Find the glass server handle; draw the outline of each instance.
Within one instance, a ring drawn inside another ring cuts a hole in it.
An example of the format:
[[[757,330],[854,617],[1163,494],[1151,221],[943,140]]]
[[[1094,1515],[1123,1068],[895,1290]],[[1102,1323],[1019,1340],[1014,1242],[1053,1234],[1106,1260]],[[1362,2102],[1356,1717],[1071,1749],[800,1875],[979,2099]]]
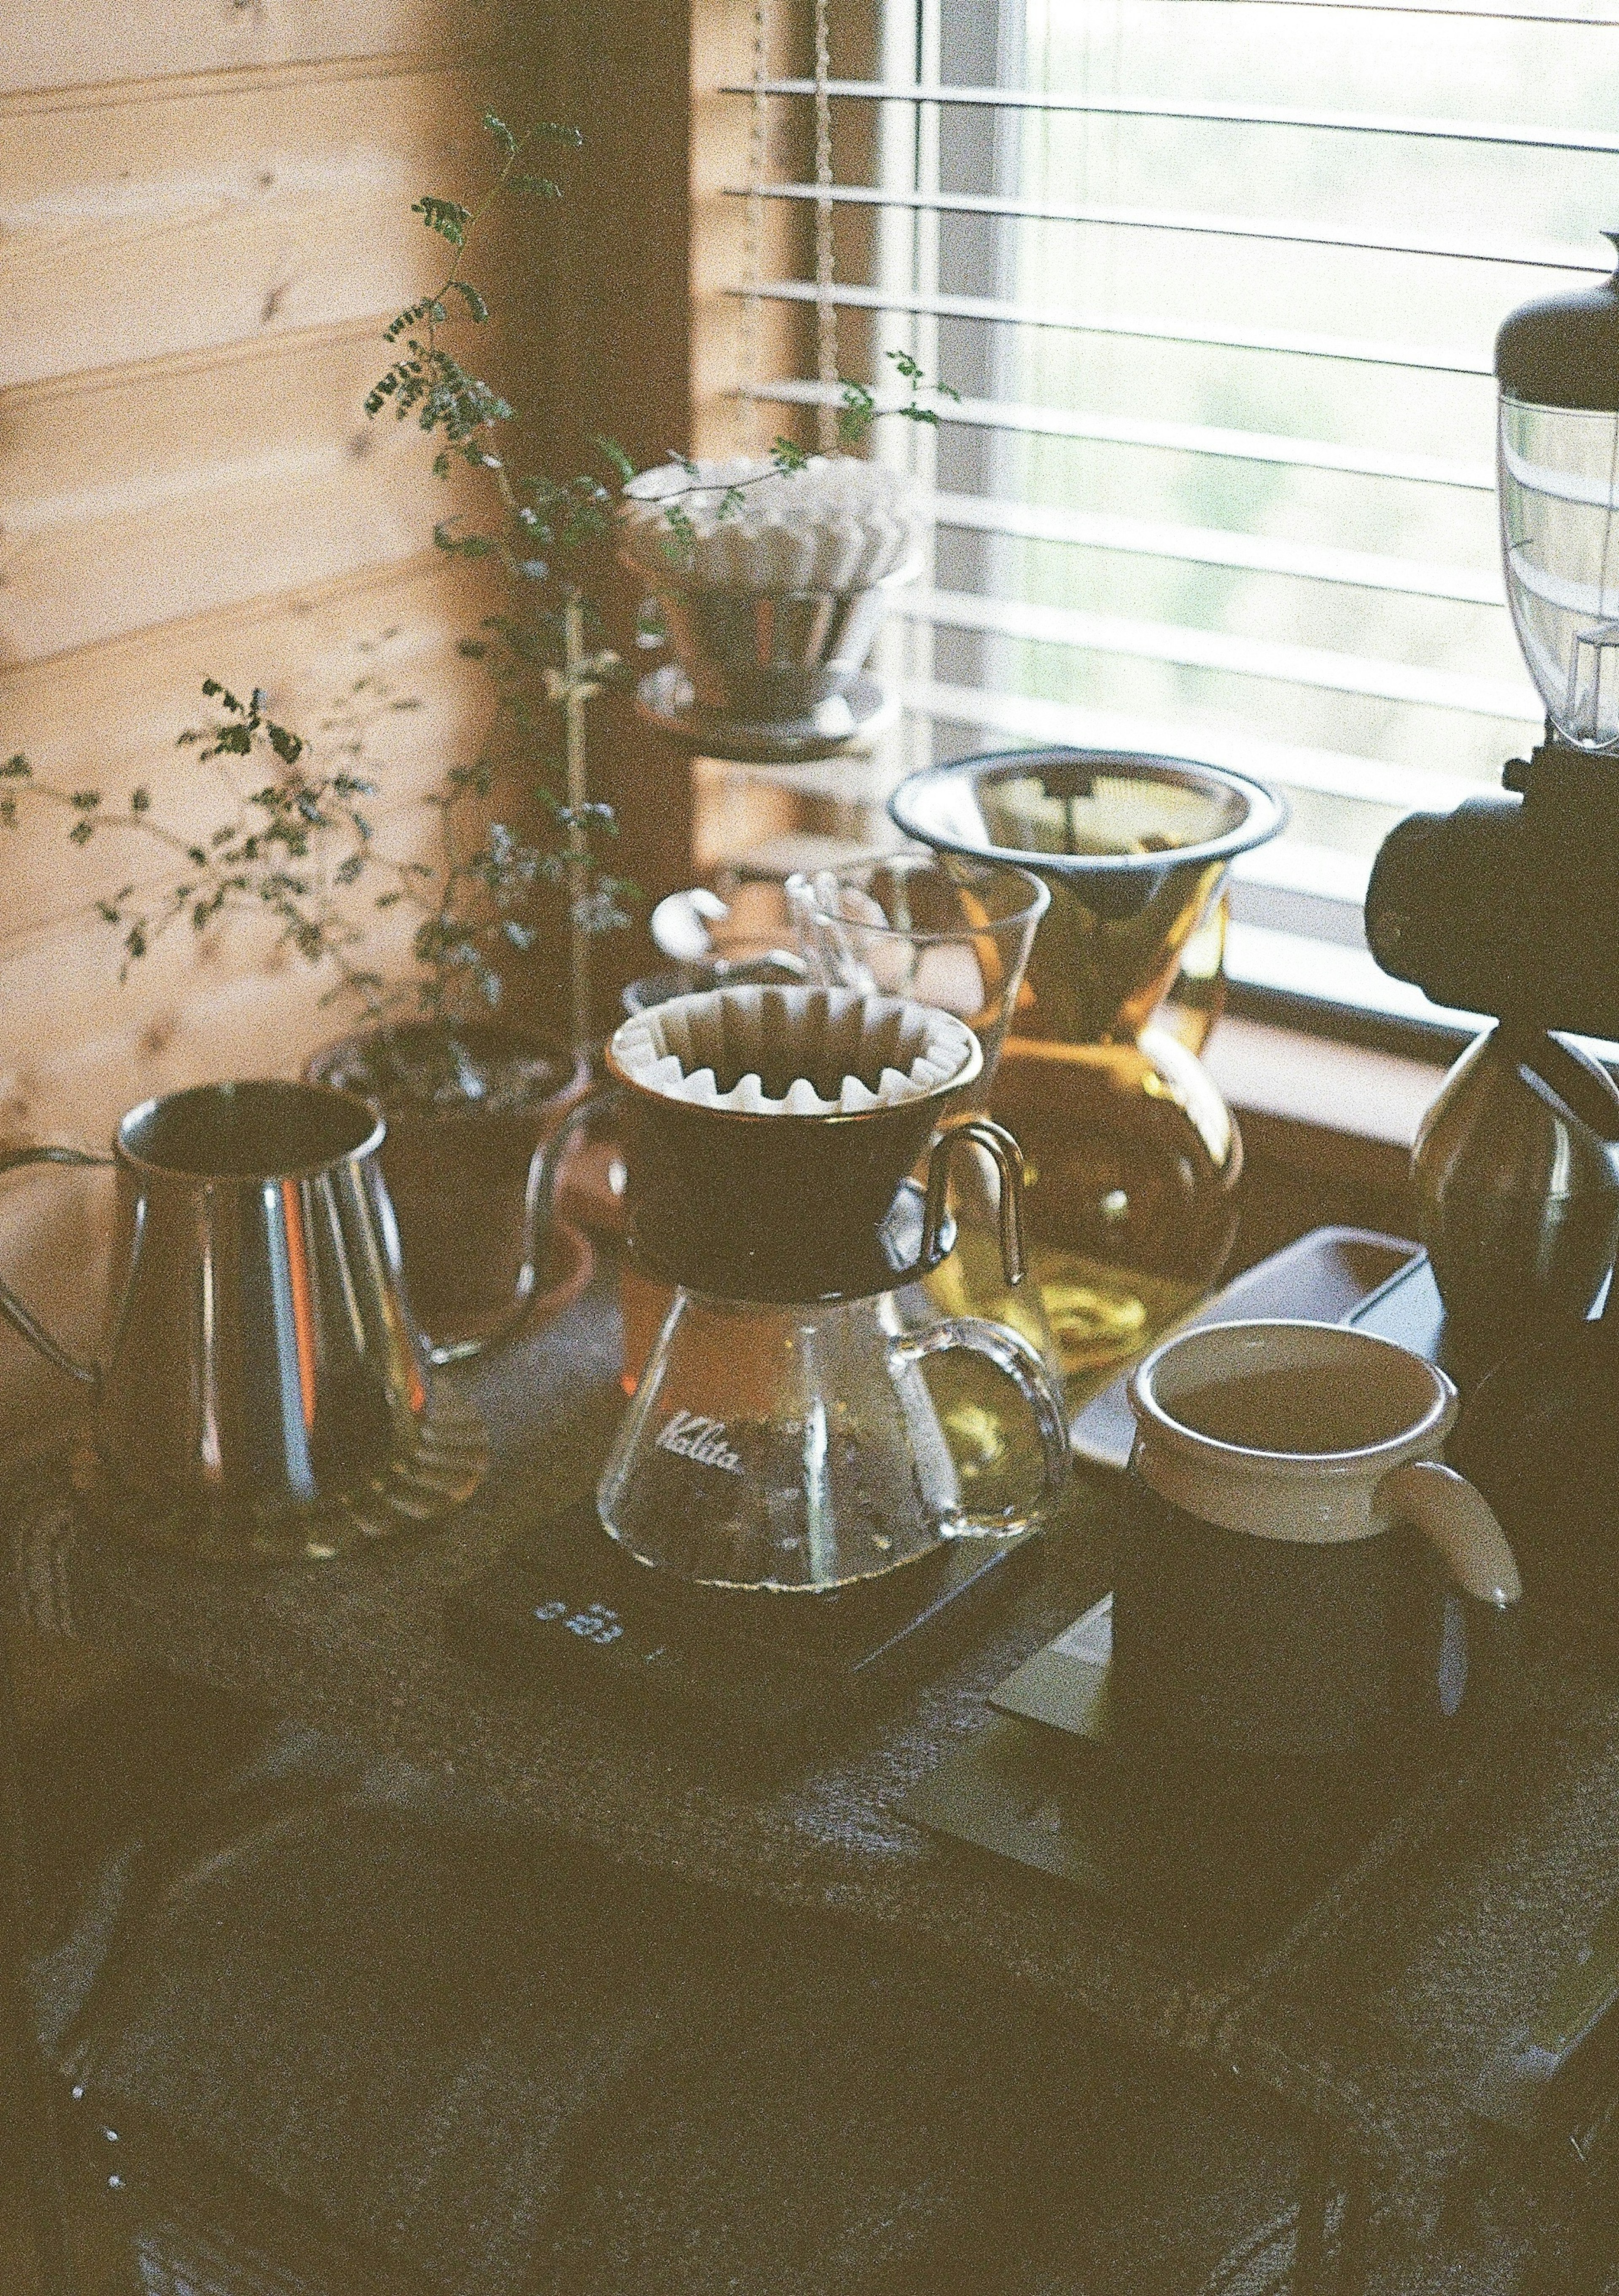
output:
[[[891,1343],[891,1360],[911,1365],[958,1349],[982,1356],[1013,1382],[1027,1405],[1040,1438],[1042,1458],[1041,1489],[1025,1509],[982,1515],[961,1511],[945,1516],[939,1527],[943,1538],[982,1537],[1010,1538],[1035,1527],[1059,1501],[1068,1479],[1071,1454],[1063,1403],[1035,1349],[1016,1332],[982,1318],[966,1317],[942,1322],[918,1334],[898,1337]]]

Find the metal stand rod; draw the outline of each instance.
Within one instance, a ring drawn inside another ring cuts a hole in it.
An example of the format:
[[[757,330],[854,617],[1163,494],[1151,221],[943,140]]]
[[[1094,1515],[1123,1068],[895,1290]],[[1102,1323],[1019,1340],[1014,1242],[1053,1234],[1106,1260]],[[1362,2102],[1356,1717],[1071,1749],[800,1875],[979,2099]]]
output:
[[[15,2171],[7,2178],[25,2210],[22,2230],[40,2296],[77,2296],[78,2283],[70,2263],[54,2095],[30,2010],[27,1980],[29,1891],[24,1854],[26,1835],[10,1632],[0,1624],[0,2096],[11,2100],[11,2129],[1,2132],[16,2148]]]
[[[564,672],[563,693],[567,791],[566,879],[570,912],[571,1038],[575,1051],[586,1047],[591,1040],[591,944],[583,916],[589,889],[589,840],[583,809],[588,799],[585,744],[585,703],[587,697],[584,613],[579,596],[571,593],[564,603]]]
[[[1366,2177],[1351,2169],[1346,2177],[1339,2239],[1338,2285],[1339,2296],[1359,2296],[1365,2282],[1367,2268],[1367,2241],[1369,2216],[1369,2196]]]
[[[1290,2296],[1331,2296],[1326,2273],[1327,2218],[1333,2198],[1330,2135],[1323,2120],[1311,2120],[1302,2171]]]
[[[1333,2136],[1327,2121],[1312,2120],[1302,2168],[1294,2264],[1290,2284],[1291,2296],[1360,2296],[1366,2276],[1369,2202],[1367,2179],[1358,2161],[1335,2166]],[[1337,2218],[1335,2250],[1328,2234],[1335,2206]]]

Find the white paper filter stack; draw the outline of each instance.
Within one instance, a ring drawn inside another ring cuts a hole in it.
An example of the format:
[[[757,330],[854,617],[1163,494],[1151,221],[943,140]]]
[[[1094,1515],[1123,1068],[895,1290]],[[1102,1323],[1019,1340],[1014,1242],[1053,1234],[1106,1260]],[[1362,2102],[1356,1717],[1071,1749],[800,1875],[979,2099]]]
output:
[[[646,1089],[700,1106],[753,1114],[822,1117],[891,1106],[969,1080],[979,1066],[977,1040],[965,1023],[949,1013],[904,1001],[827,988],[741,986],[678,998],[625,1021],[612,1037],[609,1052],[619,1070]]]
[[[620,555],[656,583],[678,582],[758,592],[818,590],[842,593],[870,587],[914,556],[918,535],[905,480],[884,466],[846,456],[816,457],[797,472],[782,472],[766,459],[698,463],[693,472],[673,463],[640,473],[625,487],[620,511]],[[677,504],[682,521],[679,532],[670,526],[668,512]]]

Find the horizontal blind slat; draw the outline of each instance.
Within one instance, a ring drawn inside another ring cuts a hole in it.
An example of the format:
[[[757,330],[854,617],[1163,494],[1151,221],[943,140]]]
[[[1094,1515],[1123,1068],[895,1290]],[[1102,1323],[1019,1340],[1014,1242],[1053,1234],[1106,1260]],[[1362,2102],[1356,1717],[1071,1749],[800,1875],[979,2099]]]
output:
[[[912,680],[899,686],[902,705],[921,717],[1007,735],[1022,744],[1057,744],[1192,758],[1301,791],[1393,810],[1446,810],[1479,786],[1456,775],[1302,745],[1293,745],[1188,718],[1166,718],[936,681]]]
[[[1318,335],[1179,326],[1139,316],[1093,316],[974,296],[905,292],[835,284],[826,298],[834,306],[1046,328],[1126,339],[1295,356],[1493,379],[1490,362],[1462,356]],[[754,291],[763,300],[816,303],[818,291],[813,282],[777,281],[761,283],[756,291],[739,287],[726,291],[731,297],[744,300]]]
[[[997,195],[950,192],[934,194],[859,185],[834,185],[824,192],[813,184],[783,183],[727,186],[727,196],[745,200],[755,196],[799,203],[827,203],[941,214],[961,214],[1277,243],[1607,275],[1614,262],[1587,256],[1572,247],[1552,243],[1511,247],[1457,241],[1447,242],[1399,236],[1375,238],[1277,219],[1253,219],[1170,210],[1155,211],[1025,201]]]
[[[1472,604],[1505,607],[1501,577],[1496,569],[1483,572],[1326,546],[1300,544],[1236,530],[1203,529],[954,494],[924,497],[918,507],[942,525],[977,531],[1194,563],[1209,564]]]
[[[1160,4],[1210,7],[1251,5],[1270,8],[1296,8],[1375,17],[1381,15],[1436,17],[1477,22],[1527,23],[1576,29],[1619,29],[1619,18],[1613,19],[1537,11],[1475,7],[1462,0],[1459,4],[1446,4],[1446,0],[1160,0]]]
[[[1341,654],[1324,649],[1040,603],[941,591],[900,591],[892,601],[892,612],[934,626],[984,632],[1068,649],[1100,652],[1536,726],[1543,719],[1543,707],[1530,682],[1426,668],[1409,664]]]
[[[951,107],[1017,110],[1248,126],[1507,145],[1539,150],[1599,153],[1619,152],[1619,135],[1597,130],[1558,130],[1520,123],[1451,119],[1393,113],[1318,112],[1262,105],[1190,104],[1163,99],[1124,99],[959,85],[898,85],[870,81],[829,81],[827,94],[842,100],[940,104]],[[798,98],[814,96],[813,80],[781,79],[763,84],[765,95]],[[752,98],[750,82],[722,86],[720,94]]]
[[[1341,444],[1198,424],[1124,417],[1005,401],[967,398],[957,401],[940,400],[935,408],[940,422],[1313,469],[1431,486],[1494,493],[1495,470],[1488,463],[1468,463],[1386,449],[1365,450]],[[810,406],[842,404],[842,393],[837,387],[803,380],[781,380],[767,384],[737,386],[736,396],[768,404]],[[878,412],[894,412],[909,403],[900,394],[876,393]]]

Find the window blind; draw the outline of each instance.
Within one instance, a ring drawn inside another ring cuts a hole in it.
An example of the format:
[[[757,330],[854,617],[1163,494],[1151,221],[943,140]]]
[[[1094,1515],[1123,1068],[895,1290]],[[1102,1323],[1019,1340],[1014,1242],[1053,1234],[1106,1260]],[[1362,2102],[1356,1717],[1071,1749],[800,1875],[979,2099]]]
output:
[[[772,408],[834,406],[840,373],[881,383],[885,349],[901,348],[961,393],[932,430],[880,424],[872,450],[908,466],[929,521],[925,578],[898,596],[880,667],[900,689],[905,721],[875,771],[882,780],[974,748],[1053,741],[1182,753],[1258,774],[1286,794],[1293,819],[1284,840],[1238,864],[1228,964],[1236,976],[1291,993],[1438,1020],[1423,999],[1376,971],[1361,938],[1360,905],[1372,856],[1394,818],[1499,784],[1501,763],[1533,742],[1541,717],[1505,613],[1495,534],[1493,332],[1509,308],[1612,267],[1598,226],[1619,222],[1619,16],[1357,0],[879,0],[864,14],[819,0],[801,72],[733,87],[754,110],[751,171],[736,197],[803,211],[802,260],[736,283],[747,301],[831,309],[801,371],[748,375],[739,393],[770,432]]]

